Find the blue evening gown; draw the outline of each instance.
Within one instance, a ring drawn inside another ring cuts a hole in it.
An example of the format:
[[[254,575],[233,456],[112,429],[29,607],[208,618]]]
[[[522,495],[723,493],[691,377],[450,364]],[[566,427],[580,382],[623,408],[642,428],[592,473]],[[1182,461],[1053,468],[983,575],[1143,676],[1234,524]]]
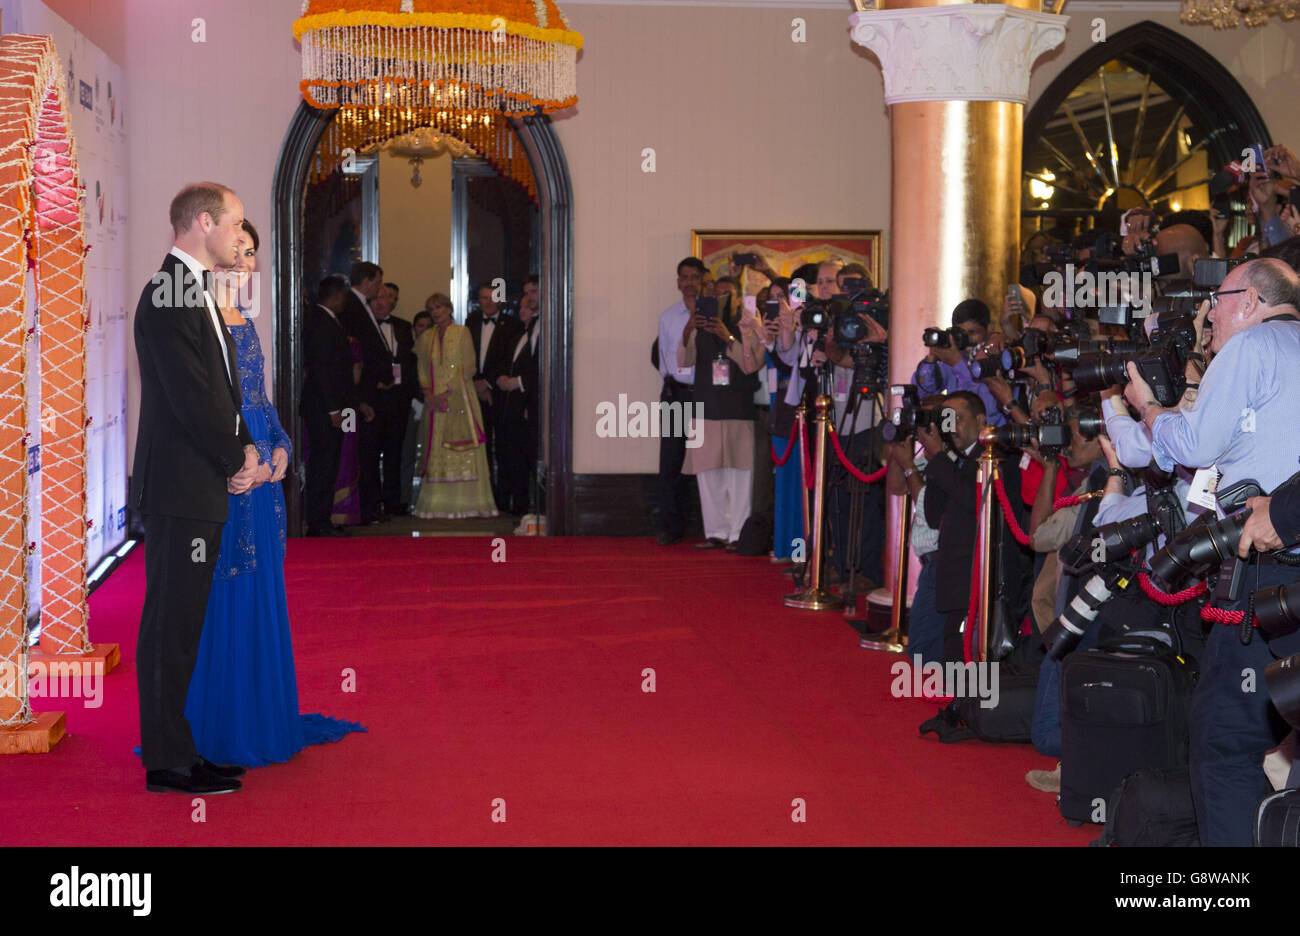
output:
[[[352,731],[367,731],[362,725],[315,714],[300,714],[283,572],[286,524],[282,484],[265,483],[241,495],[231,497],[185,712],[198,752],[210,762],[251,767],[287,761],[305,746],[336,741]],[[246,320],[243,325],[227,326],[235,344],[241,382],[242,414],[262,460],[269,464],[273,448],[281,447],[292,455],[290,442],[265,392],[263,356],[253,323]]]

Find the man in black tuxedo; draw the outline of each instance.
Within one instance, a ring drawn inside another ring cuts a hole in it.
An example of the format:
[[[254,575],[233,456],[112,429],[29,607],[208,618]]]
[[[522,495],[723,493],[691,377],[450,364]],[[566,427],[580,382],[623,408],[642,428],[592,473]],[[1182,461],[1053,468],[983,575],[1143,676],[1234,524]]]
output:
[[[141,379],[140,417],[130,488],[130,504],[144,517],[146,589],[138,637],[136,660],[146,789],[152,792],[221,793],[239,790],[242,768],[213,765],[198,755],[184,711],[228,507],[228,494],[240,494],[271,478],[271,466],[260,462],[251,435],[241,419],[240,381],[233,342],[209,290],[214,266],[235,264],[242,241],[243,205],[230,189],[209,182],[187,186],[173,200],[169,209],[175,244],[142,293],[135,312],[134,333]]]
[[[484,283],[477,288],[479,308],[469,315],[466,322],[472,336],[478,368],[474,376],[474,385],[482,410],[488,459],[494,497],[498,510],[507,511],[506,497],[501,482],[499,446],[496,436],[497,415],[496,408],[503,402],[502,393],[497,385],[498,378],[506,372],[510,356],[519,335],[519,321],[502,314],[491,284]]]
[[[359,341],[362,355],[362,373],[358,391],[361,419],[358,423],[359,494],[362,523],[377,523],[387,519],[381,500],[379,466],[381,437],[383,424],[379,416],[383,405],[380,398],[381,390],[390,387],[393,379],[392,358],[371,307],[383,286],[383,270],[372,262],[358,262],[351,267],[351,284],[344,313],[344,324],[348,334]]]
[[[522,329],[514,342],[504,373],[496,378],[500,402],[495,408],[498,415],[497,436],[505,509],[513,515],[520,516],[529,512],[530,490],[538,456],[539,399],[539,339],[540,335],[538,278],[534,275],[525,280],[518,320]]]
[[[336,536],[345,534],[330,523],[343,440],[345,431],[356,431],[358,398],[353,378],[351,347],[342,319],[349,291],[348,280],[337,274],[325,278],[318,289],[317,304],[306,311],[304,319],[304,361],[305,379],[301,407],[310,445],[305,494],[305,510],[308,536]]]
[[[390,382],[386,388],[381,385],[378,396],[379,404],[376,408],[376,421],[379,425],[379,448],[381,463],[383,508],[391,516],[405,515],[411,511],[402,488],[402,456],[412,400],[420,395],[412,329],[409,323],[393,314],[399,295],[397,284],[384,283],[372,306],[386,348],[389,352]]]

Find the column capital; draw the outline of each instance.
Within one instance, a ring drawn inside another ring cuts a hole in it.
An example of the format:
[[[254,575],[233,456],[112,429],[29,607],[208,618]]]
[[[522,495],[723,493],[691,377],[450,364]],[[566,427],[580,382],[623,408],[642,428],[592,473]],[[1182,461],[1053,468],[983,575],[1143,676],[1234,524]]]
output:
[[[1063,42],[1069,17],[1015,8],[1000,4],[964,4],[877,10],[853,13],[850,18],[852,40],[873,52],[881,62],[887,105],[913,101],[996,100],[1026,104],[1031,70],[1038,57]]]

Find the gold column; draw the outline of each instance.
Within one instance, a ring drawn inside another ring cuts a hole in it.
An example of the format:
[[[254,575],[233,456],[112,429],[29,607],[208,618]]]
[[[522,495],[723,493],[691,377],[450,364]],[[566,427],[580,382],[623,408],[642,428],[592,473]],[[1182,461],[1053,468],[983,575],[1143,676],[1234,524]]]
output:
[[[879,0],[876,10],[851,15],[853,40],[869,48],[880,60],[891,118],[893,197],[888,245],[891,306],[890,335],[890,382],[909,383],[917,363],[925,354],[921,339],[925,327],[949,327],[953,307],[964,298],[981,298],[996,314],[1009,283],[1018,281],[1022,129],[1032,61],[1064,39],[1066,18],[1041,12],[1039,0],[1014,0],[1005,4],[974,4],[961,0]],[[886,543],[897,543],[904,499],[889,497]],[[884,573],[889,584],[897,580],[898,553],[887,548]],[[913,560],[908,589],[913,590],[920,565]]]

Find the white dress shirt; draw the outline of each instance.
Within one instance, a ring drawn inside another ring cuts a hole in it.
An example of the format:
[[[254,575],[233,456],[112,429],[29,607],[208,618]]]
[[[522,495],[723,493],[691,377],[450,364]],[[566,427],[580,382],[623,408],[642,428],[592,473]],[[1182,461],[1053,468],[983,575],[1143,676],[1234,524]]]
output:
[[[233,388],[234,381],[229,362],[229,355],[224,331],[215,302],[208,291],[204,274],[208,271],[193,257],[175,245],[168,253],[180,259],[198,282],[202,290],[207,308],[222,351],[222,355],[228,378]],[[240,415],[236,414],[235,431],[238,435],[240,423]],[[184,290],[178,290],[182,295]],[[181,284],[175,284],[178,288]]]

